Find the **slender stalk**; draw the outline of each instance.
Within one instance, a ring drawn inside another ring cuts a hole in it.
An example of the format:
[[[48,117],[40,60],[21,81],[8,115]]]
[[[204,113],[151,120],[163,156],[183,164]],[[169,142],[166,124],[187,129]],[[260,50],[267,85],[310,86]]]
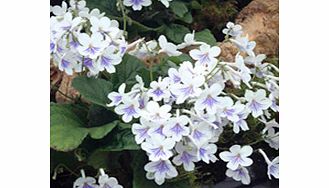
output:
[[[119,0],[117,1],[120,7],[121,13],[122,13],[123,21],[123,28],[125,37],[127,37],[127,31],[126,33],[127,25],[127,16],[126,12],[125,7],[123,4],[122,0]]]

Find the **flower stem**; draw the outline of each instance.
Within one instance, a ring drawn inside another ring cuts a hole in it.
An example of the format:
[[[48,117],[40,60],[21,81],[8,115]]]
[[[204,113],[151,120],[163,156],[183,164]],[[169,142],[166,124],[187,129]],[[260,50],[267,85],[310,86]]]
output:
[[[126,33],[127,25],[127,16],[125,6],[123,4],[122,0],[118,0],[118,1],[122,15],[123,19],[123,28],[125,37],[127,37],[127,31]]]

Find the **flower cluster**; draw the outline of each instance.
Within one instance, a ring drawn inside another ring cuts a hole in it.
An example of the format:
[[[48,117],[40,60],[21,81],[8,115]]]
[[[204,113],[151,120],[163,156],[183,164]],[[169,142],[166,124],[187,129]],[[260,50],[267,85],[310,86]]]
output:
[[[123,0],[123,4],[126,6],[130,7],[131,6],[133,10],[138,11],[140,11],[144,5],[144,7],[146,7],[151,5],[152,4],[152,0]],[[171,0],[159,0],[167,9],[170,5],[169,2],[173,1]]]
[[[125,33],[119,29],[119,24],[116,20],[112,20],[107,17],[97,9],[89,11],[84,0],[79,1],[75,0],[70,0],[70,7],[63,1],[62,6],[57,6],[51,7],[51,11],[53,14],[50,19],[50,51],[53,61],[61,71],[65,71],[68,75],[72,75],[73,73],[88,70],[89,75],[96,75],[101,71],[105,70],[110,73],[115,73],[115,65],[119,64],[128,47],[128,45],[123,35]]]
[[[123,186],[119,185],[117,179],[113,177],[110,177],[106,174],[105,173],[103,169],[100,169],[100,175],[98,179],[98,184],[96,184],[96,179],[92,177],[86,177],[85,174],[84,170],[81,170],[81,177],[80,177],[74,182],[73,187],[74,188],[123,188]]]
[[[166,180],[177,176],[178,172],[175,167],[182,165],[185,171],[194,171],[196,162],[201,161],[208,163],[218,160],[216,154],[218,149],[216,144],[225,126],[232,129],[235,134],[249,130],[247,118],[264,123],[266,127],[263,131],[264,139],[273,147],[279,146],[272,141],[278,136],[274,128],[274,120],[268,122],[274,112],[278,112],[279,86],[278,79],[275,74],[279,69],[270,63],[262,63],[266,56],[261,54],[256,56],[253,50],[256,44],[254,41],[249,41],[247,36],[242,36],[241,26],[228,23],[227,28],[223,31],[229,39],[239,50],[233,62],[222,61],[220,57],[221,49],[216,46],[211,46],[202,42],[195,41],[193,33],[187,34],[182,44],[176,45],[167,41],[164,36],[160,36],[158,42],[152,41],[144,43],[131,53],[141,58],[162,53],[172,56],[177,56],[181,54],[179,50],[189,46],[196,47],[188,52],[193,61],[184,61],[177,67],[173,67],[168,70],[168,76],[159,78],[151,82],[149,87],[146,87],[141,77],[136,75],[137,83],[126,93],[125,84],[120,85],[119,91],[110,93],[108,97],[111,101],[110,106],[114,107],[115,112],[122,116],[123,122],[131,122],[134,118],[140,120],[132,125],[132,131],[135,136],[135,140],[148,155],[150,162],[145,165],[147,179],[154,179],[156,183],[162,185]],[[245,184],[250,184],[250,177],[246,168],[254,162],[249,157],[254,151],[248,144],[244,146],[235,145],[230,148],[230,152],[222,152],[219,156],[223,161],[228,162],[226,175]],[[238,91],[239,95],[229,91],[233,89]]]

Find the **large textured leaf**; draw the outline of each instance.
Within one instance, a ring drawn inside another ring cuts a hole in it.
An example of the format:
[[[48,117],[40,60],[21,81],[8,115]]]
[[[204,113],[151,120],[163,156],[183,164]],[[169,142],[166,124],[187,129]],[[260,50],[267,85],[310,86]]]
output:
[[[118,122],[116,121],[114,122],[112,122],[102,126],[98,127],[89,128],[89,133],[91,138],[96,139],[100,139],[107,135],[110,132],[117,126]]]
[[[167,26],[165,30],[165,33],[168,38],[169,39],[175,43],[178,43],[176,44],[183,42],[183,41],[185,34],[189,33],[191,31],[188,28],[182,25],[176,24],[172,24],[168,26]]]
[[[114,151],[133,150],[139,150],[140,148],[140,146],[136,144],[134,137],[134,136],[131,131],[131,125],[126,124],[122,123],[119,123],[116,129],[113,130],[110,135],[110,139],[108,142],[109,144],[101,150],[106,151]]]
[[[206,29],[205,30],[198,32],[195,33],[195,39],[198,41],[204,42],[210,45],[215,46],[217,43],[216,39],[213,35],[210,30]]]
[[[107,96],[111,91],[112,89],[112,83],[108,81],[101,79],[91,78],[81,76],[77,77],[73,80],[72,86],[79,91],[84,98],[93,103],[106,107],[106,104],[109,102]]]
[[[170,3],[170,8],[174,13],[176,15],[181,18],[188,12],[188,9],[186,5],[184,5],[186,4],[180,1],[174,1]]]
[[[126,83],[127,87],[131,86],[136,83],[135,77],[137,76],[135,75],[141,75],[146,68],[142,61],[131,55],[127,54],[125,55],[124,56],[122,62],[118,65],[116,67],[116,73],[111,75],[111,82],[113,83],[114,87],[114,89],[117,89],[122,83]]]
[[[60,151],[70,151],[78,147],[86,137],[89,133],[93,139],[101,139],[109,133],[118,125],[118,121],[111,122],[105,125],[91,128],[85,128],[86,122],[81,121],[81,119],[74,113],[72,105],[65,105],[51,104],[51,110],[50,145],[54,149]]]

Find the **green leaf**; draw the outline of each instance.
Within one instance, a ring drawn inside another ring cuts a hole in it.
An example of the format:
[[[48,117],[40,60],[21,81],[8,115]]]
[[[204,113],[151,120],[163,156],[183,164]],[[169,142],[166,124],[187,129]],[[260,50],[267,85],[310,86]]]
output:
[[[60,151],[70,151],[76,148],[81,144],[88,134],[90,134],[91,138],[96,139],[100,139],[112,131],[119,123],[119,121],[115,121],[102,126],[95,127],[91,128],[85,128],[86,122],[81,121],[81,119],[75,114],[73,110],[75,105],[70,105],[66,104],[62,105],[58,104],[51,104],[50,141],[50,146],[54,149]]]
[[[208,44],[213,46],[217,45],[217,43],[216,39],[213,35],[209,29],[205,29],[205,30],[198,32],[195,33],[195,40],[198,41],[204,42]]]
[[[146,68],[143,62],[134,56],[127,54],[125,54],[121,63],[120,64],[116,66],[116,73],[112,74],[111,81],[114,85],[114,89],[117,89],[122,83],[126,83],[127,87],[126,89],[129,89],[132,85],[136,83],[136,78],[135,80],[136,75],[142,75]]]
[[[182,18],[177,18],[180,20],[186,23],[192,24],[191,23],[193,22],[193,18],[191,12],[187,12]]]
[[[50,146],[54,149],[60,151],[69,151],[77,148],[88,134],[88,130],[82,127],[83,122],[79,118],[72,110],[72,107],[69,105],[59,105],[51,104],[51,116],[50,121],[51,119],[50,136]]]
[[[106,14],[106,16],[114,15],[115,16],[121,16],[121,14],[118,10],[116,5],[117,1],[105,0],[86,0],[87,4],[85,5],[91,10],[95,8],[99,9],[101,12],[105,12]]]
[[[119,121],[116,121],[109,123],[105,125],[98,127],[89,128],[89,133],[91,138],[96,139],[100,139],[107,135],[109,133],[117,126],[118,122]]]
[[[90,78],[82,76],[78,76],[73,80],[72,85],[76,90],[78,90],[83,97],[91,102],[105,107],[108,102],[108,100],[107,96],[112,90],[112,83],[103,79]]]
[[[178,56],[172,56],[168,58],[168,60],[174,62],[175,64],[179,64],[185,61],[191,61],[192,63],[193,59],[188,55],[186,54],[182,54]]]
[[[165,30],[165,34],[168,38],[169,39],[175,43],[182,43],[185,35],[188,33],[190,33],[190,30],[186,27],[182,25],[176,24],[172,24],[168,26],[167,26]]]
[[[94,167],[95,169],[104,168],[112,169],[119,168],[121,167],[119,162],[118,162],[122,154],[123,153],[118,152],[114,152],[102,151],[98,149],[97,149],[89,156],[87,160],[87,164]]]
[[[110,134],[110,139],[108,142],[109,144],[105,147],[101,149],[104,151],[114,151],[133,150],[138,150],[141,148],[136,143],[133,135],[131,129],[131,125],[122,123],[118,123],[118,125]]]
[[[170,3],[170,9],[172,10],[174,14],[181,18],[188,12],[188,9],[186,5],[184,5],[186,4],[180,1],[174,1]]]

